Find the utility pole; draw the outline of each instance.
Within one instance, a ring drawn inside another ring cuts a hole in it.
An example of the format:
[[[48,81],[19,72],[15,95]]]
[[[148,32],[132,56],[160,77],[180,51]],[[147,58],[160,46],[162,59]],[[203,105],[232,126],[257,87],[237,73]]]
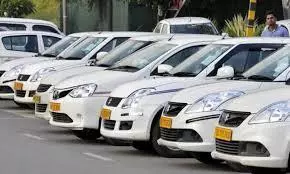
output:
[[[248,13],[248,18],[246,32],[246,36],[248,37],[252,37],[254,34],[254,26],[255,20],[256,8],[257,0],[250,0],[249,8]]]
[[[62,0],[62,11],[63,25],[63,32],[66,36],[67,32],[67,0]]]

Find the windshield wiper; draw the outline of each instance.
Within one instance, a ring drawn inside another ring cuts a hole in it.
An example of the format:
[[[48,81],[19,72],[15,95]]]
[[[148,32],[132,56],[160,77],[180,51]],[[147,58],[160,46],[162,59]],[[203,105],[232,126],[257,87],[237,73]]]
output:
[[[156,73],[157,76],[172,76],[172,74],[168,72],[165,72],[161,73]]]
[[[131,66],[125,65],[127,66],[121,66],[108,68],[107,70],[119,70],[117,69],[122,70],[127,70],[125,69],[132,70],[140,70],[140,68],[132,66]]]
[[[60,60],[81,60],[81,58],[77,57],[67,57],[65,58],[61,56],[60,56],[55,59]]]
[[[173,76],[182,77],[193,77],[197,76],[197,74],[190,72],[178,72],[174,74],[172,74]]]
[[[111,65],[105,64],[95,64],[97,65],[92,65],[94,66],[105,67],[109,67]]]
[[[253,75],[248,77],[247,78],[247,79],[254,80],[260,80],[273,81],[273,79],[269,77],[261,75]]]
[[[55,55],[51,54],[44,54],[40,56],[47,57],[55,57]]]

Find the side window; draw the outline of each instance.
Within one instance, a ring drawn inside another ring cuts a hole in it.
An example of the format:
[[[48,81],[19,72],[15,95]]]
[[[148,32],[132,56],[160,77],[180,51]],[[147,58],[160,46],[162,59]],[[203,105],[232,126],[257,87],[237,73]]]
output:
[[[155,29],[154,28],[154,33],[161,33],[162,23],[158,23]]]
[[[102,48],[99,52],[107,52],[111,51],[111,50],[119,45],[125,41],[128,40],[128,37],[124,37],[120,38],[117,38],[113,39]]]
[[[40,25],[35,25],[31,28],[35,31],[42,31],[55,33],[59,34],[59,32],[55,29],[53,27]]]
[[[28,35],[30,36],[11,36],[2,38],[2,42],[4,46],[7,50],[16,51],[31,52],[38,53],[38,45],[37,36],[33,35]]]
[[[42,38],[45,50],[52,46],[53,45],[60,40],[62,39],[56,37],[50,36],[42,36]]]
[[[0,23],[0,27],[8,28],[9,30],[18,31],[26,30],[26,26],[22,24],[14,24]]]
[[[162,29],[161,33],[164,34],[168,34],[168,25],[166,24],[164,24],[162,28]]]

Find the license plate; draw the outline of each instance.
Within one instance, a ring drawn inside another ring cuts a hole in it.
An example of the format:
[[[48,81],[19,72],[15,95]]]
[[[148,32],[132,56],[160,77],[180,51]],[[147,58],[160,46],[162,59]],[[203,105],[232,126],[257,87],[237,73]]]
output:
[[[61,105],[62,104],[58,103],[50,102],[50,110],[53,111],[60,111]]]
[[[226,141],[231,141],[232,139],[232,131],[231,129],[216,127],[215,130],[215,138],[218,139]]]
[[[111,115],[111,111],[112,110],[108,109],[103,108],[101,111],[101,118],[104,120],[110,120]]]
[[[172,126],[172,119],[167,117],[162,116],[160,119],[160,127],[163,128],[171,128]]]
[[[33,98],[34,103],[39,104],[41,101],[41,97],[36,95],[34,95]]]
[[[23,88],[23,83],[15,82],[14,85],[14,89],[17,90],[22,90]]]

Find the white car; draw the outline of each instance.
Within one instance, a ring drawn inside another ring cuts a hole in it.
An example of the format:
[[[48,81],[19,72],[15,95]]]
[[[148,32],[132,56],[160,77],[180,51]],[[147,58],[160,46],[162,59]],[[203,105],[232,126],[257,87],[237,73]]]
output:
[[[223,112],[219,119],[219,122],[216,128],[216,150],[212,154],[213,157],[219,159],[242,164],[249,167],[253,173],[286,173],[285,171],[289,166],[290,140],[288,131],[290,127],[289,119],[290,113],[290,87],[286,85],[288,87],[246,95],[232,101],[229,105],[225,107]]]
[[[152,34],[149,35],[131,38],[126,41],[116,48],[109,52],[109,54],[91,66],[84,66],[63,70],[52,74],[47,77],[42,79],[37,89],[36,94],[34,97],[35,105],[35,116],[39,118],[43,118],[49,120],[51,116],[47,107],[49,103],[49,95],[52,91],[54,86],[55,85],[66,79],[80,74],[87,73],[95,71],[104,70],[105,68],[110,66],[131,54],[149,45],[161,40],[168,39],[173,36],[167,35],[160,35]]]
[[[33,98],[42,78],[49,75],[56,71],[63,70],[69,68],[81,66],[86,65],[90,59],[95,59],[96,54],[107,52],[111,50],[122,43],[127,40],[131,37],[144,35],[148,35],[148,33],[134,32],[91,32],[88,37],[78,44],[71,49],[60,54],[57,60],[53,60],[43,61],[39,63],[30,64],[22,69],[14,85],[15,93],[14,98],[15,102],[34,106]]]
[[[54,23],[48,21],[35,19],[19,18],[11,18],[1,17],[0,20],[0,27],[6,28],[10,30],[17,31],[22,31],[20,30],[27,31],[40,31],[49,32],[57,34],[63,35],[63,34]]]
[[[19,59],[6,62],[0,65],[0,98],[5,99],[13,99],[14,97],[14,91],[13,87],[16,80],[21,70],[24,66],[24,64],[28,64],[49,60],[54,59],[62,52],[67,49],[71,49],[69,47],[74,44],[76,44],[83,40],[85,38],[80,38],[85,36],[85,33],[76,33],[68,36],[64,38],[45,51],[39,55],[37,56],[25,58],[21,58]]]
[[[219,71],[218,76],[225,78],[226,77],[238,76],[251,67],[273,52],[282,47],[286,40],[282,39],[241,38],[223,40],[217,41],[205,47],[197,53],[192,56],[165,75],[173,77],[153,78],[147,80],[137,81],[121,85],[112,92],[103,109],[111,114],[103,119],[101,127],[101,134],[106,137],[117,139],[133,141],[132,145],[137,149],[144,150],[153,146],[154,150],[160,155],[169,157],[177,154],[180,152],[174,152],[163,146],[159,146],[157,142],[159,138],[159,127],[158,120],[160,119],[161,113],[164,107],[174,94],[182,89],[193,86],[208,83],[218,83],[223,81],[214,79],[201,80],[210,76],[215,77]],[[121,127],[124,123],[128,125],[126,129]],[[222,71],[225,75],[220,75]]]
[[[202,36],[198,35],[190,37],[190,35],[183,37],[173,36],[167,40],[155,43],[123,59],[104,71],[95,72],[89,74],[85,74],[68,79],[56,85],[50,100],[50,113],[52,117],[49,121],[51,125],[72,129],[76,136],[83,139],[95,139],[100,136],[100,118],[102,106],[109,96],[110,92],[119,85],[128,82],[141,79],[148,79],[152,75],[156,74],[159,65],[164,64],[165,67],[175,67],[188,57],[213,40],[221,39],[221,36]]]
[[[176,17],[178,18],[173,18],[165,19],[159,22],[156,26],[153,32],[156,33],[167,34],[174,33],[193,34],[202,34],[219,35],[219,33],[217,29],[214,25],[209,19],[200,17]]]
[[[244,73],[241,77],[221,83],[198,86],[186,89],[176,94],[169,102],[165,108],[160,119],[160,127],[161,137],[158,141],[159,144],[175,149],[191,152],[195,158],[204,163],[215,163],[216,161],[212,159],[210,154],[215,148],[215,141],[213,135],[215,125],[223,109],[230,103],[232,99],[236,98],[245,94],[254,93],[259,91],[282,87],[285,87],[285,82],[288,77],[290,69],[289,65],[290,59],[290,46],[286,46],[259,63]]]
[[[0,64],[1,64],[6,61],[12,60],[18,58],[35,56],[39,53],[44,51],[55,43],[59,41],[63,36],[57,34],[46,32],[42,32],[20,31],[6,31],[4,32],[0,32]]]

